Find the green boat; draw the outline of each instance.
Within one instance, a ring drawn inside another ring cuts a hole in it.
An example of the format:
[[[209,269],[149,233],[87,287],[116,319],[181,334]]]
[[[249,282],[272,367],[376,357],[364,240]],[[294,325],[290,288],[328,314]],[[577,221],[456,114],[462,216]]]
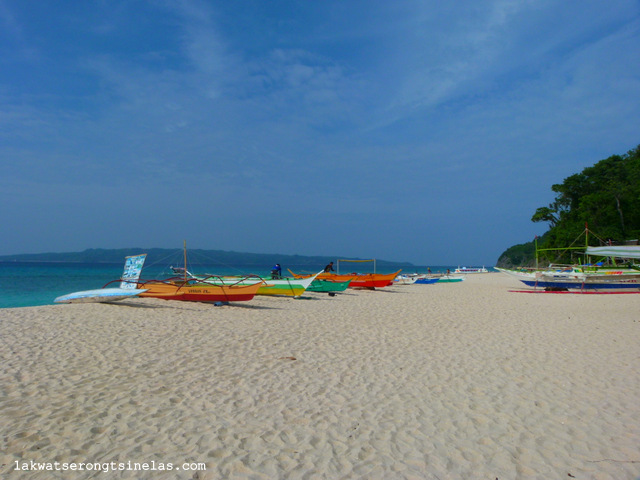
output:
[[[451,276],[453,275],[443,275],[439,277],[438,276],[437,283],[454,283],[464,281],[465,277],[461,275]]]
[[[321,279],[316,278],[307,289],[307,291],[320,292],[340,292],[346,290],[350,284],[350,280],[342,282],[337,282],[329,280]]]
[[[243,277],[235,276],[218,276],[214,275],[204,276],[189,275],[198,280],[200,284],[223,285],[251,285],[257,283],[262,283],[262,285],[257,291],[256,295],[273,295],[299,297],[304,293],[313,282],[318,274],[316,274],[308,278],[300,279],[285,277],[271,278],[252,275]]]

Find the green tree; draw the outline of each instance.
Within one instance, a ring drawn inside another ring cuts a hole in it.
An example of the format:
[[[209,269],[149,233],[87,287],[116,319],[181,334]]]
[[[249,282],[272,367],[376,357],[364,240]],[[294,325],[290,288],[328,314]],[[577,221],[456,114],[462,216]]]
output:
[[[620,242],[640,235],[640,145],[624,155],[614,155],[586,168],[580,173],[566,178],[562,184],[553,185],[552,190],[558,195],[549,206],[538,208],[532,218],[532,222],[547,222],[550,228],[545,247],[550,248],[567,246],[584,230],[585,224],[601,238],[615,242]]]
[[[585,232],[585,225],[598,235],[589,243],[595,246],[598,242],[595,238],[616,243],[640,238],[640,145],[623,155],[613,155],[586,168],[582,172],[567,177],[562,183],[552,185],[551,190],[556,193],[555,199],[547,206],[538,208],[530,219],[534,222],[547,223],[550,228],[538,242],[539,248],[564,248],[573,244],[580,235]],[[503,254],[505,260],[515,260],[525,251],[527,256],[530,247],[517,246]],[[562,258],[550,258],[546,256],[551,261],[571,261],[569,254]],[[529,258],[522,263],[533,263],[533,258]]]

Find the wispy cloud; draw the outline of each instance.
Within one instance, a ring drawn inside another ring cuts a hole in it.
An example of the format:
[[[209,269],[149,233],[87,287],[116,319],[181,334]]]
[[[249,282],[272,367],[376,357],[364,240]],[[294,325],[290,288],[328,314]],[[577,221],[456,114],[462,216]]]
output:
[[[256,3],[251,11],[236,2],[177,1],[80,3],[61,16],[31,12],[25,5],[0,1],[0,52],[0,66],[7,74],[0,78],[0,157],[12,159],[3,169],[5,183],[36,191],[78,190],[80,218],[87,204],[104,202],[95,195],[121,195],[125,179],[136,179],[135,195],[147,200],[144,224],[150,232],[170,213],[204,240],[212,231],[211,223],[227,222],[225,249],[247,246],[240,232],[267,230],[271,222],[291,227],[309,253],[344,247],[338,236],[325,235],[328,227],[368,238],[351,247],[361,255],[376,255],[376,245],[391,245],[393,236],[384,226],[409,229],[420,238],[430,238],[435,230],[466,240],[469,225],[478,229],[490,219],[522,217],[518,225],[496,222],[506,232],[503,244],[483,252],[490,258],[517,236],[537,228],[528,221],[538,202],[545,205],[550,185],[605,156],[634,146],[640,98],[639,36],[640,6],[632,0],[568,2],[490,0],[460,4],[411,0],[373,4],[357,0],[310,3]],[[439,246],[415,242],[397,251],[405,259],[425,258]],[[275,235],[262,236],[261,251],[276,251],[282,240]],[[34,209],[44,201],[36,195],[29,205]],[[192,205],[206,199],[200,210]]]

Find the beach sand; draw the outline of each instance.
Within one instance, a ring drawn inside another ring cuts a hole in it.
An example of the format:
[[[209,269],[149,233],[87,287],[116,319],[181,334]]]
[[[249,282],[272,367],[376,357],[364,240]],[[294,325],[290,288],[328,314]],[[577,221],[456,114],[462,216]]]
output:
[[[522,284],[500,273],[472,275],[458,284],[395,286],[375,291],[350,291],[334,296],[310,293],[307,299],[263,297],[229,306],[137,299],[111,304],[58,305],[0,310],[0,477],[4,479],[58,478],[247,479],[637,479],[640,472],[640,295],[572,295],[511,293]],[[81,463],[115,463],[108,475],[94,470],[36,472],[23,469],[32,462],[57,463],[60,469]],[[124,470],[137,464],[156,470]],[[196,470],[184,470],[184,463],[192,463]],[[173,471],[157,470],[170,463]]]

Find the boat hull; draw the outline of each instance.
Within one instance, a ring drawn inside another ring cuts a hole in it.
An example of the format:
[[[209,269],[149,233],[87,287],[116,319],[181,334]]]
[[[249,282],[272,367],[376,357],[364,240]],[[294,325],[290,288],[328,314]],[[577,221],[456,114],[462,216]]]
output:
[[[253,299],[261,285],[260,283],[249,285],[232,285],[228,286],[208,285],[174,284],[158,281],[152,281],[139,284],[140,288],[147,289],[147,291],[139,295],[142,297],[150,297],[168,300],[173,300],[203,302],[231,302],[248,301]]]
[[[315,279],[307,289],[307,291],[327,293],[325,292],[338,292],[345,291],[348,287],[351,281],[349,280],[342,282],[338,282],[330,280],[324,279]]]
[[[583,281],[578,279],[574,280],[567,279],[559,280],[535,280],[521,279],[520,281],[526,285],[531,287],[551,289],[596,290],[623,289],[631,289],[640,290],[640,281],[636,279],[615,282],[589,281]]]
[[[312,283],[315,279],[317,275],[313,275],[307,278],[287,278],[287,277],[272,279],[262,278],[258,276],[240,277],[221,277],[215,276],[203,277],[193,277],[198,280],[198,285],[211,285],[216,286],[223,285],[234,286],[253,285],[258,284],[259,287],[256,294],[261,295],[287,296],[298,297],[302,295]]]
[[[436,283],[455,283],[459,282],[464,281],[465,277],[461,275],[462,276],[451,276],[443,275],[445,276],[438,277],[438,282]]]
[[[397,272],[393,274],[386,275],[376,274],[361,275],[350,281],[349,288],[381,288],[389,286],[393,284],[393,279],[397,276]]]
[[[134,298],[140,295],[143,291],[136,289],[108,288],[76,292],[58,297],[53,301],[56,303],[100,303],[117,301],[129,298]]]
[[[305,293],[305,292],[315,279],[315,276],[305,279],[291,279],[287,278],[283,279],[265,280],[267,284],[260,287],[257,293],[259,295],[268,295],[287,296],[298,297]]]
[[[317,278],[325,280],[330,280],[336,282],[342,282],[349,281],[349,288],[367,288],[371,289],[376,288],[382,288],[393,284],[393,280],[397,277],[401,270],[390,274],[379,274],[375,273],[369,274],[335,274],[325,272],[318,274]],[[291,273],[297,278],[307,277],[304,275],[299,275]]]

